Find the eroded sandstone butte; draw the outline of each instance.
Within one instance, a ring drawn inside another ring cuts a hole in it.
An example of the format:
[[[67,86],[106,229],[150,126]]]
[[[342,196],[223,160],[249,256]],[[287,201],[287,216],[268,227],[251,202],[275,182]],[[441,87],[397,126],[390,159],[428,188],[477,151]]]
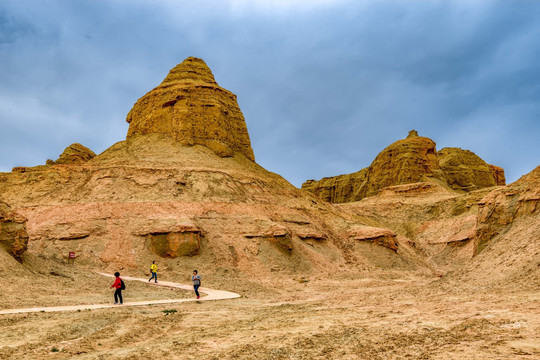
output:
[[[202,59],[189,57],[171,70],[161,84],[138,100],[127,116],[126,121],[130,124],[127,139],[140,135],[151,134],[163,134],[170,137],[184,145],[203,145],[211,149],[218,155],[222,157],[228,157],[234,154],[241,154],[254,161],[254,154],[252,150],[245,120],[236,100],[236,95],[218,85],[211,71]]]
[[[233,94],[216,83],[210,70],[201,59],[189,58],[169,72],[162,84],[142,97],[128,114],[129,130],[126,140],[115,144],[102,153],[85,161],[54,162],[41,166],[0,174],[0,192],[9,204],[28,219],[29,254],[59,260],[65,259],[69,251],[77,252],[77,263],[113,269],[124,268],[146,268],[148,263],[157,257],[164,266],[180,267],[188,272],[195,268],[211,271],[231,268],[256,276],[260,274],[286,272],[311,274],[339,270],[353,265],[363,269],[390,268],[418,268],[420,262],[410,256],[406,243],[402,244],[390,234],[379,228],[376,236],[360,238],[359,233],[349,230],[368,225],[369,221],[353,214],[339,212],[334,206],[293,186],[280,176],[264,169],[255,162],[244,119]]]
[[[23,254],[27,250],[28,240],[28,235],[26,229],[26,223],[27,219],[23,216],[12,211],[10,207],[5,202],[0,202],[0,243],[7,252],[18,260],[22,260]]]
[[[310,192],[329,202],[336,203],[343,203],[357,201],[376,194],[384,187],[422,182],[438,182],[452,189],[460,191],[470,191],[498,185],[505,185],[504,169],[488,164],[472,152],[458,148],[445,148],[437,152],[435,142],[428,138],[419,136],[413,129],[406,138],[395,142],[383,150],[375,159],[370,166],[355,173],[324,178],[318,181],[308,180],[302,185],[302,189]]]

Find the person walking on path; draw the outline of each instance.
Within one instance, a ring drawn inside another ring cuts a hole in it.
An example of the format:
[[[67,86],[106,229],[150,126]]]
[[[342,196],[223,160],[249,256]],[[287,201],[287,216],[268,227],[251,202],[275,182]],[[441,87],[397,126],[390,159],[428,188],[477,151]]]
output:
[[[195,293],[198,299],[200,298],[200,294],[199,294],[198,290],[201,284],[201,276],[199,275],[197,270],[194,270],[193,272],[192,279]]]
[[[157,283],[157,265],[155,259],[152,264],[150,269],[152,277],[148,280],[149,282],[153,279],[155,279],[155,283]]]
[[[116,278],[114,284],[110,287],[116,289],[114,295],[115,303],[113,304],[118,304],[118,302],[121,306],[123,303],[122,293],[121,293],[123,289],[124,288],[122,279],[120,278],[120,274],[119,272],[115,272],[115,274],[114,274]]]

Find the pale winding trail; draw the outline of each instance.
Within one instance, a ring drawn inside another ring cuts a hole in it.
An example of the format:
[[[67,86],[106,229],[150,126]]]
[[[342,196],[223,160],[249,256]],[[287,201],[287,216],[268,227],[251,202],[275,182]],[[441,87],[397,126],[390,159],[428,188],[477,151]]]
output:
[[[222,300],[229,299],[239,298],[240,294],[221,290],[216,290],[202,287],[198,289],[202,293],[208,295],[197,299],[173,299],[155,300],[132,302],[125,302],[120,307],[132,306],[142,306],[158,304],[171,304],[187,302],[200,301]],[[0,310],[0,315],[9,314],[40,312],[51,312],[72,311],[92,309],[98,309],[118,307],[121,305],[107,304],[90,304],[88,305],[58,306],[56,307],[40,307],[16,309],[10,309]],[[151,286],[161,286],[186,290],[193,292],[193,287],[189,285],[184,285],[176,283],[160,281],[156,284],[152,282]],[[122,280],[135,281],[139,281],[147,283],[149,279],[135,278],[126,276],[122,276]],[[98,273],[101,275],[110,277],[114,277],[113,275]]]

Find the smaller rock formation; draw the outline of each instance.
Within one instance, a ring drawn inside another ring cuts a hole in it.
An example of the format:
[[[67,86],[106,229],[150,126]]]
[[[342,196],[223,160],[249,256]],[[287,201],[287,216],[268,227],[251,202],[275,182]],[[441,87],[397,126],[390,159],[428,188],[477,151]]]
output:
[[[260,229],[254,233],[243,234],[247,238],[259,238],[264,239],[269,242],[277,248],[282,251],[288,254],[291,254],[293,250],[291,234],[290,230],[286,227],[282,225],[278,224],[273,224],[265,229]]]
[[[398,251],[398,243],[396,239],[396,234],[392,231],[387,229],[374,227],[364,226],[359,226],[351,229],[347,232],[347,236],[352,240],[359,241],[364,241],[376,244],[387,248],[394,251]]]
[[[479,157],[470,151],[457,148],[445,148],[437,153],[435,142],[428,138],[419,136],[416,130],[411,130],[406,138],[398,141],[385,148],[375,159],[370,166],[355,173],[324,178],[318,181],[308,180],[302,185],[302,189],[313,193],[324,200],[334,203],[342,203],[358,201],[366,197],[375,195],[382,189],[392,186],[422,182],[437,182],[457,191],[469,191],[505,184],[504,169],[488,164]]]
[[[409,131],[407,138],[418,137],[419,137],[419,135],[417,131],[413,129],[414,130]]]
[[[47,159],[45,165],[41,165],[30,167],[15,167],[11,169],[13,173],[21,173],[31,172],[48,171],[50,166],[60,164],[66,165],[81,164],[85,163],[94,158],[96,155],[93,151],[86,147],[78,143],[74,143],[67,147],[56,161],[50,160],[52,159]]]
[[[368,169],[367,180],[362,191],[363,197],[375,195],[381,189],[388,186],[420,182],[427,181],[429,177],[441,179],[443,175],[438,162],[435,149],[436,144],[431,139],[412,134],[409,134],[408,138],[395,142],[382,151],[375,159]]]
[[[506,182],[504,170],[500,167],[495,165],[487,164],[490,168],[494,178],[497,186],[505,186]]]
[[[505,187],[499,188],[491,192],[482,199],[479,203],[478,225],[477,238],[477,252],[482,251],[489,242],[489,241],[502,232],[508,227],[515,223],[518,219],[535,216],[537,219],[540,212],[540,165],[530,173],[522,177],[515,182]]]
[[[202,230],[188,219],[182,222],[169,221],[164,219],[146,226],[135,232],[133,235],[144,236],[150,241],[150,247],[155,254],[165,258],[175,258],[181,256],[193,256],[199,254],[202,237]]]
[[[444,178],[449,186],[453,189],[457,190],[470,191],[482,188],[505,184],[504,170],[499,167],[488,164],[478,156],[470,151],[457,148],[444,148],[437,153],[437,157],[439,161],[439,165],[444,173]]]
[[[354,173],[332,177],[327,177],[317,181],[315,180],[309,180],[302,184],[302,189],[314,193],[323,200],[334,203],[342,203],[356,201],[360,200],[364,197],[362,191],[362,186],[359,184],[363,184],[366,180],[367,168]]]
[[[67,147],[56,161],[54,161],[54,164],[78,164],[86,162],[90,160],[96,156],[94,152],[88,148],[78,143],[74,143]]]
[[[4,249],[19,261],[22,261],[22,257],[28,246],[28,235],[26,229],[26,223],[27,219],[21,215],[11,211],[10,207],[6,204],[0,201],[0,243]]]

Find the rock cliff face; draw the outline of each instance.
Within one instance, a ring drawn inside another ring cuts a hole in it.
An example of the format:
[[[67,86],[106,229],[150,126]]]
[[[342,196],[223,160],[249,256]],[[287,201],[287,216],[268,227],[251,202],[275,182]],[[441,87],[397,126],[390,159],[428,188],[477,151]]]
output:
[[[333,271],[356,265],[366,269],[403,267],[412,269],[423,265],[402,252],[402,245],[390,234],[379,228],[377,234],[362,240],[347,235],[350,228],[365,225],[363,219],[351,214],[341,213],[333,206],[293,186],[281,177],[264,169],[255,163],[245,123],[233,94],[217,85],[208,67],[199,59],[189,58],[170,71],[163,83],[140,99],[128,115],[129,129],[126,140],[115,144],[102,153],[85,161],[54,162],[46,166],[41,166],[0,174],[0,192],[9,204],[28,219],[27,226],[30,237],[28,253],[58,260],[65,259],[69,251],[77,252],[77,262],[93,266],[116,268],[143,268],[158,255],[165,266],[184,267],[186,272],[206,265],[210,271],[232,268],[255,276],[268,272],[311,273]],[[89,153],[82,150],[75,153]]]
[[[367,168],[354,173],[332,177],[328,177],[317,181],[315,180],[309,180],[302,184],[302,189],[315,194],[320,198],[326,201],[334,203],[342,203],[361,200],[364,197],[363,186],[366,180]]]
[[[172,69],[160,85],[138,100],[128,115],[126,121],[130,124],[127,139],[142,135],[154,133],[163,134],[170,137],[181,144],[189,146],[198,144],[208,147],[221,157],[229,157],[235,154],[241,154],[254,161],[254,156],[243,115],[238,106],[235,95],[217,84],[211,71],[202,59],[190,57]]]
[[[479,203],[480,208],[478,220],[479,224],[478,235],[478,251],[481,251],[491,239],[507,229],[519,220],[526,218],[539,218],[540,210],[540,165],[531,172],[508,186],[494,190],[484,197]]]
[[[412,129],[406,139],[400,140],[390,145],[379,154],[368,168],[363,169],[356,173],[325,178],[318,181],[309,180],[302,185],[302,189],[309,191],[327,201],[334,203],[341,203],[357,201],[369,196],[375,195],[384,187],[421,182],[436,182],[441,183],[455,190],[470,191],[493,186],[505,184],[504,171],[500,168],[486,163],[472,152],[456,148],[445,148],[437,153],[435,142],[428,138],[418,136],[416,131]]]
[[[24,253],[27,249],[28,241],[28,235],[26,229],[26,218],[12,211],[8,205],[0,201],[0,243],[7,252],[21,262]]]
[[[477,228],[475,240],[475,258],[461,269],[459,273],[454,274],[458,281],[474,283],[476,287],[485,286],[501,286],[505,288],[537,290],[540,278],[540,166],[510,185],[497,188],[484,196],[478,203]]]

